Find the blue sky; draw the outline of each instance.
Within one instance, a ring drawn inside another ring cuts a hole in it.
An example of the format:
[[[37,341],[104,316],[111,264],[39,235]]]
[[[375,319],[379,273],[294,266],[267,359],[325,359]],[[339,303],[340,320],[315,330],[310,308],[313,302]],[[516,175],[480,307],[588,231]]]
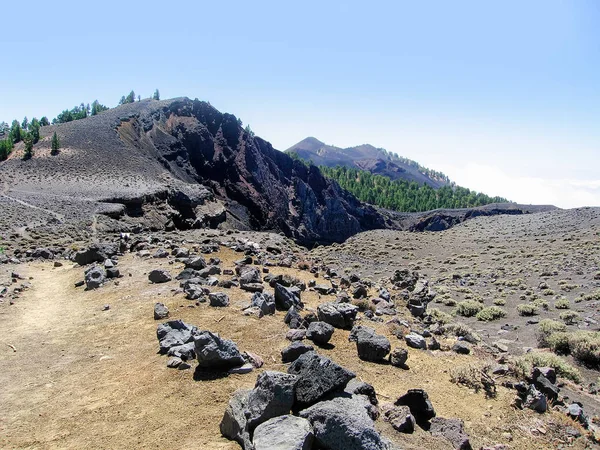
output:
[[[234,113],[277,148],[284,149],[307,136],[314,136],[327,143],[342,146],[370,143],[401,154],[448,175],[464,186],[525,203],[551,203],[565,207],[600,205],[600,35],[600,3],[593,1],[434,1],[424,2],[378,1],[231,2],[69,2],[28,2],[25,9],[15,2],[2,7],[3,16],[19,20],[4,20],[0,39],[6,64],[0,74],[0,120],[47,115],[51,118],[66,108],[96,99],[112,107],[131,89],[147,98],[158,87],[163,98],[185,96],[207,100],[222,111]]]

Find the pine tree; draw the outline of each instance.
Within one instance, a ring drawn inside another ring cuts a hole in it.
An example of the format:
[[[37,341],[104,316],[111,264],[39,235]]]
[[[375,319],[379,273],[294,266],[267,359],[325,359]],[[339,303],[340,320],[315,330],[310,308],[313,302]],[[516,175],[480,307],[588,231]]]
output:
[[[24,154],[23,159],[27,160],[31,158],[33,155],[33,136],[28,131],[23,137],[23,142],[25,146],[25,150]]]
[[[34,117],[31,122],[29,126],[30,132],[32,135],[34,144],[38,142],[40,137],[40,135],[39,130],[41,125],[37,118]]]
[[[45,116],[43,116],[40,120],[40,125],[42,126],[46,126],[50,125],[50,123],[47,117]]]
[[[60,147],[60,142],[56,132],[54,132],[51,143],[51,154],[53,155],[57,155],[59,151]]]
[[[22,122],[21,126],[22,130],[27,131],[29,125],[28,118],[25,116]]]
[[[153,95],[153,99],[156,100],[160,100],[160,94],[158,89],[156,89]]]
[[[10,133],[12,137],[14,143],[21,141],[22,137],[22,131],[20,123],[16,120],[13,120],[12,124],[11,125],[11,129]]]

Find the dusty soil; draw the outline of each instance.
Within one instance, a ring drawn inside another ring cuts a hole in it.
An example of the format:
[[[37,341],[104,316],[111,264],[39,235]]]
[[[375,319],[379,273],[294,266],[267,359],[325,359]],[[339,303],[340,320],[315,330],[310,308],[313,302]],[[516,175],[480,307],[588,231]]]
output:
[[[83,277],[83,268],[68,263],[55,269],[50,261],[17,265],[17,269],[31,285],[12,305],[0,303],[0,384],[4,387],[0,393],[0,446],[4,448],[187,448],[234,449],[239,447],[221,437],[218,426],[230,396],[236,389],[252,387],[261,370],[287,370],[280,362],[280,351],[289,344],[282,312],[259,319],[242,315],[240,309],[248,304],[251,294],[235,288],[228,290],[232,305],[227,308],[214,308],[185,300],[176,281],[154,286],[147,281],[147,272],[158,267],[167,268],[174,275],[182,268],[182,264],[164,260],[143,259],[127,253],[118,263],[124,277],[97,290],[87,292],[73,285]],[[479,356],[462,356],[450,352],[409,350],[409,370],[358,360],[354,343],[347,342],[348,331],[336,330],[332,340],[333,348],[322,348],[318,351],[354,371],[360,379],[373,384],[382,403],[393,401],[408,389],[422,387],[426,389],[439,417],[462,417],[474,448],[501,443],[520,449],[556,448],[564,438],[561,426],[574,424],[555,412],[542,415],[512,408],[514,392],[499,386],[497,399],[486,399],[483,394],[451,383],[449,372],[451,368],[478,360]],[[180,371],[166,368],[167,357],[157,354],[156,323],[152,316],[152,306],[158,301],[165,303],[171,311],[170,316],[218,333],[236,342],[242,351],[252,351],[264,358],[265,366],[249,374],[209,379],[195,375],[193,370]],[[447,442],[435,439],[421,429],[412,435],[400,435],[380,420],[381,432],[404,448],[450,448]],[[240,254],[222,246],[219,254],[223,268],[233,268]],[[292,274],[307,282],[315,277],[311,272],[273,266],[272,273]],[[387,335],[395,347],[406,347],[383,323],[368,321],[368,325]],[[303,295],[308,311],[327,299],[308,289]],[[409,236],[420,241],[438,235],[402,235],[402,245],[406,247]],[[383,264],[387,271],[405,262],[391,259]],[[584,439],[577,439],[572,448],[585,448]],[[429,276],[435,276],[434,268],[429,268]],[[407,312],[400,312],[401,317],[408,318]],[[107,303],[110,310],[102,310]]]

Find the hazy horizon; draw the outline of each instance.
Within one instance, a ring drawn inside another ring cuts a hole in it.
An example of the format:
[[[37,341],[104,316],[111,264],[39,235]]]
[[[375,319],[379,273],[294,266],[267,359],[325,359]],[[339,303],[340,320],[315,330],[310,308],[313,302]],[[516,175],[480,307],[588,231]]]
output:
[[[46,116],[52,119],[62,110],[95,100],[112,107],[131,90],[147,98],[158,88],[162,98],[185,96],[207,100],[223,112],[231,112],[281,151],[310,135],[340,148],[368,143],[391,151],[446,174],[461,186],[521,203],[552,204],[561,207],[600,206],[600,113],[598,23],[600,7],[595,1],[565,1],[504,2],[496,6],[475,2],[418,4],[399,2],[306,2],[296,5],[273,2],[232,2],[225,8],[216,4],[178,4],[178,8],[166,9],[158,3],[118,3],[109,1],[99,5],[33,3],[26,27],[9,21],[1,39],[11,69],[0,73],[0,121]],[[9,18],[22,10],[14,3],[3,8]]]

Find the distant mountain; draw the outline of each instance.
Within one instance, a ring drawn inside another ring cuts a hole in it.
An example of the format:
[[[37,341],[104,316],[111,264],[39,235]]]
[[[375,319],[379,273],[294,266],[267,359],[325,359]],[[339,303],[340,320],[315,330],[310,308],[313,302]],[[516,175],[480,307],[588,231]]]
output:
[[[308,137],[286,150],[286,153],[296,154],[299,158],[312,161],[315,165],[328,167],[343,166],[365,170],[375,174],[385,176],[393,180],[404,180],[410,182],[415,182],[421,185],[427,185],[437,189],[450,184],[450,181],[446,175],[426,168],[414,161],[399,156],[384,149],[375,147],[369,144],[365,144],[344,149],[326,144],[313,137]]]

